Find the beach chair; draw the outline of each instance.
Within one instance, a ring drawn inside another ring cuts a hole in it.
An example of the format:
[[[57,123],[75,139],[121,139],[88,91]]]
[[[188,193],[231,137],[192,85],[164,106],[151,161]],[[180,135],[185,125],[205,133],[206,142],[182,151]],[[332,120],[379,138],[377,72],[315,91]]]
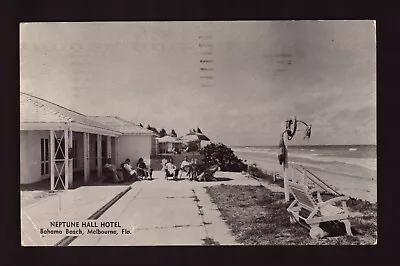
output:
[[[123,180],[126,181],[137,181],[139,180],[139,176],[138,178],[137,173],[133,175],[129,175],[131,174],[124,168],[124,164],[126,163],[121,163],[120,165],[120,169],[117,169],[117,171],[122,171]]]
[[[299,222],[301,218],[304,221],[310,226],[310,236],[313,238],[320,238],[324,236],[324,231],[319,227],[319,223],[331,221],[338,221],[343,223],[345,227],[347,235],[352,236],[351,226],[349,218],[358,217],[361,215],[350,213],[345,202],[350,198],[345,196],[341,196],[330,199],[326,201],[323,201],[319,192],[315,189],[309,190],[306,185],[300,184],[289,181],[287,183],[290,190],[295,199],[286,210],[291,214],[290,221],[293,222]],[[317,201],[313,195],[316,191],[317,195]],[[338,204],[339,202],[341,206],[334,206]],[[309,214],[304,215],[308,210]],[[307,210],[303,213],[302,209]],[[302,210],[302,216],[300,213]]]
[[[220,168],[218,165],[214,164],[206,168],[201,175],[198,176],[198,181],[218,181],[216,177],[214,177],[214,174],[221,169]]]
[[[106,167],[103,167],[103,172],[102,170],[103,176],[103,181],[110,182],[114,182],[114,175],[113,171]]]
[[[167,179],[166,169],[167,159],[163,158],[161,161],[161,167],[162,167],[161,171],[164,172],[165,172],[165,179]]]

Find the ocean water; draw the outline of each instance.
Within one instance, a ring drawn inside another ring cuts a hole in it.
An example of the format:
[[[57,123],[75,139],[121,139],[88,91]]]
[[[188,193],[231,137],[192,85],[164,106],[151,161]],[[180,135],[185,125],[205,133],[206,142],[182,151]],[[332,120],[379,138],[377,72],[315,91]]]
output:
[[[292,146],[289,143],[288,152],[288,156],[289,162],[297,163],[325,171],[335,173],[357,177],[373,179],[377,180],[377,150],[375,145],[322,145]],[[278,146],[237,146],[235,147],[231,147],[239,157],[254,159],[256,161],[271,161],[275,160],[278,165]]]

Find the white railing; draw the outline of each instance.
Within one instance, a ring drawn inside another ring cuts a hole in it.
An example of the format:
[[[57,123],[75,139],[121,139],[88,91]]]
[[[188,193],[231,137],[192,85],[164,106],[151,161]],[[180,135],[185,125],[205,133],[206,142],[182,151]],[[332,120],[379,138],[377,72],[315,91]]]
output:
[[[293,182],[300,183],[306,185],[316,186],[330,193],[332,193],[338,195],[342,195],[339,193],[320,178],[305,167],[303,165],[294,163],[289,163],[289,169],[286,170],[289,172],[288,176],[288,180]]]
[[[73,184],[73,159],[71,158],[72,159],[68,159],[68,164],[69,165],[65,166],[65,159],[56,159],[54,160],[55,164],[55,170],[56,168],[55,174],[56,172],[55,179],[56,177],[55,188],[56,188],[58,184],[58,182],[61,182],[62,185],[65,190],[67,187],[65,183],[66,178],[65,173],[65,168],[68,167],[68,178],[69,182],[68,187]]]

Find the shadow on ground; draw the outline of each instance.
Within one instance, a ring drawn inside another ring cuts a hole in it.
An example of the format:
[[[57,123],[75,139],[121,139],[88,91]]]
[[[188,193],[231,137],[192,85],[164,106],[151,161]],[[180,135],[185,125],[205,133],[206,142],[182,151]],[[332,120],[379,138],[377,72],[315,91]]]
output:
[[[83,173],[75,172],[73,180],[73,186],[68,188],[69,190],[73,190],[83,186],[111,186],[116,185],[114,186],[129,185],[135,182],[133,181],[126,181],[119,183],[113,183],[109,181],[103,177],[98,179],[96,172],[92,172],[90,175],[89,180],[87,184],[85,184],[84,179]],[[20,184],[20,191],[50,191],[50,179],[47,179],[31,184]],[[55,190],[65,190],[61,182],[62,181],[58,181],[56,187],[55,185]],[[64,176],[62,180],[64,183]],[[56,183],[56,176],[55,181]]]
[[[180,178],[174,179],[170,178],[166,181],[178,182],[180,181],[189,180],[185,178]]]
[[[215,177],[216,180],[209,179],[206,181],[198,181],[201,182],[218,182],[231,181],[235,179],[224,177]]]
[[[108,181],[102,181],[94,183],[85,185],[88,186],[119,186],[130,185],[137,182],[141,182],[139,181],[128,181],[120,182],[116,183]]]
[[[232,178],[222,177],[216,177],[217,181],[216,179],[216,182],[227,181],[232,181],[233,179]]]

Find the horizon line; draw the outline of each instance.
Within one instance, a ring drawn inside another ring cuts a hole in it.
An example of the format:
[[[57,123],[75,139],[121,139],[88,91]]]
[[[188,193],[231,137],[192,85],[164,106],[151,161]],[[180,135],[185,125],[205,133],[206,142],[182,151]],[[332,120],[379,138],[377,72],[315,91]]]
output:
[[[288,145],[293,147],[296,146],[377,146],[377,144],[306,144],[302,145],[297,144],[293,145]],[[227,146],[236,147],[246,147],[263,146],[279,146],[276,144],[274,145],[229,145]]]

